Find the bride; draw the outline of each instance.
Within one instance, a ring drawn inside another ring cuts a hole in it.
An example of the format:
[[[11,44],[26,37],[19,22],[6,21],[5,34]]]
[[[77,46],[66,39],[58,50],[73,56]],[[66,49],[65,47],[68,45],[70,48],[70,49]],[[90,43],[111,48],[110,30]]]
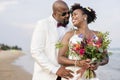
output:
[[[61,78],[63,79],[61,80],[100,80],[96,77],[91,79],[86,79],[84,76],[84,74],[85,70],[89,68],[90,69],[94,72],[98,67],[98,66],[107,64],[108,62],[108,58],[106,54],[106,56],[102,61],[96,64],[90,64],[91,60],[90,59],[82,60],[81,59],[77,54],[75,54],[73,49],[70,48],[72,45],[78,42],[81,42],[84,37],[88,39],[89,38],[96,38],[94,39],[100,38],[96,35],[100,32],[91,30],[88,28],[88,24],[95,21],[96,17],[95,11],[92,9],[88,7],[87,8],[83,8],[83,7],[79,5],[81,4],[74,4],[71,9],[72,21],[73,25],[77,28],[76,29],[71,31],[67,33],[66,33],[61,42],[61,44],[64,46],[59,49],[58,60],[59,64],[64,65],[62,66],[66,66],[67,69],[70,69],[74,72],[72,73],[74,77],[66,79]],[[64,76],[69,76],[67,75],[66,75]],[[95,73],[94,74],[95,76]]]

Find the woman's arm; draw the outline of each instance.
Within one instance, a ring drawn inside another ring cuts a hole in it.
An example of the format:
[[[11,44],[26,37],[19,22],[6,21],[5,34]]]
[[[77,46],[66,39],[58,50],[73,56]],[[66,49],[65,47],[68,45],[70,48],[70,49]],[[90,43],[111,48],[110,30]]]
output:
[[[71,35],[72,37],[74,32],[69,32],[67,33],[66,33],[61,42],[61,43],[63,46],[63,47],[59,49],[58,58],[59,65],[60,64],[66,66],[79,66],[80,67],[87,66],[85,67],[89,66],[89,62],[91,61],[87,60],[72,60],[67,58],[67,54],[65,53],[70,49],[68,48],[69,40],[71,37]]]
[[[70,37],[73,35],[72,31],[71,31],[67,33],[66,33],[61,42],[61,43],[63,46],[63,47],[59,49],[58,58],[59,65],[60,64],[66,66],[73,66],[75,62],[75,60],[71,60],[67,58],[66,52],[70,49],[68,47]]]
[[[109,61],[109,57],[107,53],[106,53],[105,57],[103,59],[99,64],[101,66],[102,66],[108,63]]]

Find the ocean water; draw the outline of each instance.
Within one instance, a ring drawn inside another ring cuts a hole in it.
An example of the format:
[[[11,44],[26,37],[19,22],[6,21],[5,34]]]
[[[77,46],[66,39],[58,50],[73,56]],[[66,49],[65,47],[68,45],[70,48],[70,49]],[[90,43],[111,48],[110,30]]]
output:
[[[120,55],[120,50],[119,49],[117,50],[111,50],[112,53],[113,54],[109,56],[109,63],[103,66],[100,66],[96,72],[98,77],[99,77],[100,80],[120,80],[120,57],[119,59]]]
[[[114,49],[109,51],[112,52],[112,55],[109,56],[110,59],[108,64],[104,65],[105,66],[100,66],[96,71],[97,77],[101,80],[120,80],[120,57],[119,59],[120,55],[120,49]],[[33,58],[32,60],[31,54],[27,52],[26,55],[23,56],[18,59],[14,62],[14,64],[20,66],[27,71],[32,74],[33,73],[34,63]]]
[[[32,57],[31,58],[31,54],[27,52],[26,54],[16,60],[13,64],[20,66],[28,72],[32,74],[33,72],[34,65],[34,61]]]

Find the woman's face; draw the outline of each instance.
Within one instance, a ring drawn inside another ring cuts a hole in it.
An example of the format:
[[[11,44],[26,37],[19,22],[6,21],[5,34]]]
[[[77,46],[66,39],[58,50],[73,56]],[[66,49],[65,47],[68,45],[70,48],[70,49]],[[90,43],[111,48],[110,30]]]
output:
[[[73,11],[72,16],[72,21],[73,25],[77,27],[79,25],[84,21],[84,15],[82,11],[83,10],[77,9]]]

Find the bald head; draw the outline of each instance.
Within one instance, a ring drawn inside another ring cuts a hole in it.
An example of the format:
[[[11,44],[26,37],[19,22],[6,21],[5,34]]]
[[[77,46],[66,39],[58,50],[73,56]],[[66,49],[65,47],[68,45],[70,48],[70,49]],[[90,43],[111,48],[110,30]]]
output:
[[[54,2],[53,5],[53,12],[60,9],[60,8],[65,9],[63,8],[68,8],[67,4],[63,1],[62,0],[58,0]]]
[[[58,0],[54,2],[53,5],[53,14],[52,15],[56,21],[65,25],[67,25],[69,22],[69,17],[70,17],[69,13],[69,9],[67,5],[64,1],[60,0]]]

